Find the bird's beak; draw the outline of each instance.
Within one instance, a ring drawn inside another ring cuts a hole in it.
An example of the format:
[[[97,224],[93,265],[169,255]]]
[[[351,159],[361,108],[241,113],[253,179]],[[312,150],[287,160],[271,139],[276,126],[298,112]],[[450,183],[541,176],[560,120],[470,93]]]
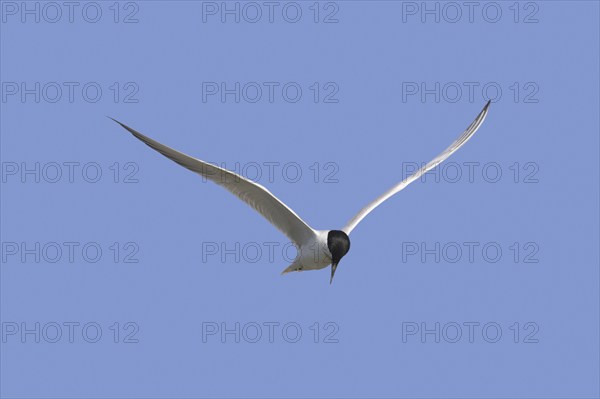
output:
[[[331,268],[331,275],[330,284],[331,284],[336,270],[338,265],[337,261],[336,263],[332,263]]]

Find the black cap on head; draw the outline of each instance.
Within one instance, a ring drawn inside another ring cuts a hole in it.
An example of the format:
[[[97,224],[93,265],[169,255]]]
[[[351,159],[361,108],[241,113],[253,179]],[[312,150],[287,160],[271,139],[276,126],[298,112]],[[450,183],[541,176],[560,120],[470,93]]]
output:
[[[348,236],[345,232],[337,230],[331,230],[328,234],[327,242],[328,248],[332,256],[332,262],[331,277],[330,282],[331,284],[336,269],[339,262],[344,255],[349,251],[350,247],[350,241]]]

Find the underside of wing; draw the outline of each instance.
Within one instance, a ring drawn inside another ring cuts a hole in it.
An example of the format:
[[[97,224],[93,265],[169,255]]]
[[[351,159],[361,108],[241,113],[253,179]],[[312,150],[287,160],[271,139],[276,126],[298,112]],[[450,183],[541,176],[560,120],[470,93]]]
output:
[[[483,122],[488,112],[490,102],[489,100],[476,118],[459,137],[456,141],[451,144],[448,148],[431,161],[421,168],[411,176],[397,184],[362,209],[357,215],[352,218],[342,230],[348,234],[357,226],[360,221],[379,205],[392,196],[400,191],[427,172],[437,166],[455,152],[471,138],[479,128]]]
[[[300,244],[307,242],[317,233],[303,221],[299,216],[264,187],[237,174],[227,170],[181,153],[146,136],[118,121],[110,118],[147,145],[178,164],[202,176],[223,187],[253,208],[295,243]]]

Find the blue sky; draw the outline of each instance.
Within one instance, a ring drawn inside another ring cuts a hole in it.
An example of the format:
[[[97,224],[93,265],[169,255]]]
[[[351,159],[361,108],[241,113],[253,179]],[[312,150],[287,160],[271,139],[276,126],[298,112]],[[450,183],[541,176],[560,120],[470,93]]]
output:
[[[588,397],[599,396],[598,109],[598,2],[478,2],[472,3],[366,1],[264,3],[164,1],[78,3],[74,4],[2,1],[1,41],[1,305],[1,396],[8,397]],[[475,137],[443,165],[377,208],[351,234],[352,246],[329,286],[329,269],[279,276],[295,253],[285,237],[235,197],[148,149],[104,116],[109,115],[178,150],[238,171],[266,186],[315,229],[341,228],[360,208],[448,146],[474,118],[489,98],[493,100],[488,118]]]

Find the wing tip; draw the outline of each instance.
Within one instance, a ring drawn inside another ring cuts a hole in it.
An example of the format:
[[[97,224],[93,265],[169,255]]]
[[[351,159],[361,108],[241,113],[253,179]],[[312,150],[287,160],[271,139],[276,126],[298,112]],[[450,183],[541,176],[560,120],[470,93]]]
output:
[[[127,126],[114,118],[110,117],[112,116],[105,115],[106,117],[107,118],[113,121],[118,124],[122,127],[126,129],[127,130],[129,130]]]
[[[480,112],[477,117],[469,128],[474,127],[475,127],[475,129],[472,133],[474,134],[475,132],[480,126],[482,124],[488,113],[488,111],[492,101],[489,99],[486,103],[482,110]]]
[[[107,118],[113,121],[119,125],[131,134],[137,138],[147,143],[145,136],[144,136],[138,132],[121,122],[109,116],[105,115]]]

